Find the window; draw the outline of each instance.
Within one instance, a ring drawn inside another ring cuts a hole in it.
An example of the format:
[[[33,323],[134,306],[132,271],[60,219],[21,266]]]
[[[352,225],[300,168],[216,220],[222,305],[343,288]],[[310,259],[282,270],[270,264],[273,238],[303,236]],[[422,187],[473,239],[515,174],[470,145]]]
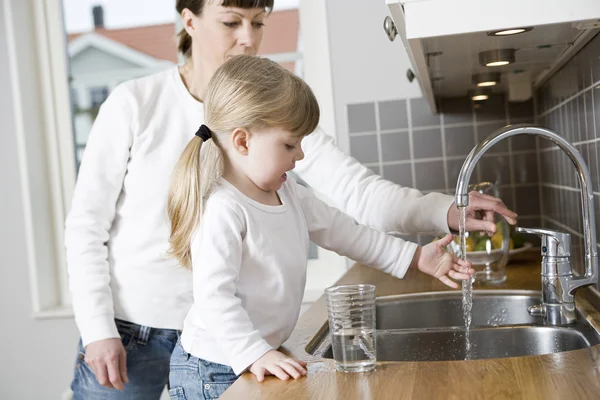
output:
[[[90,99],[90,105],[91,109],[98,109],[103,102],[105,101],[108,96],[109,92],[108,87],[93,87],[89,89]]]

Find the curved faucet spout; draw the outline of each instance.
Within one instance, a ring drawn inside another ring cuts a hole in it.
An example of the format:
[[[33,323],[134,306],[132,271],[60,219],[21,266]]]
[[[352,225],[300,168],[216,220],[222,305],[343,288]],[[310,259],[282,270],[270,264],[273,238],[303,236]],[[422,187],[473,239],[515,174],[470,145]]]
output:
[[[598,282],[598,272],[596,242],[596,231],[594,215],[594,201],[590,173],[581,155],[572,144],[556,133],[544,127],[528,124],[517,124],[498,129],[481,142],[475,146],[466,159],[460,171],[457,182],[455,200],[458,207],[465,207],[469,204],[468,186],[474,168],[484,154],[497,143],[511,137],[519,135],[531,135],[538,136],[551,141],[559,147],[562,151],[568,155],[576,169],[578,174],[581,193],[581,202],[583,221],[585,248],[585,276],[570,278],[563,289],[572,295],[577,288]]]

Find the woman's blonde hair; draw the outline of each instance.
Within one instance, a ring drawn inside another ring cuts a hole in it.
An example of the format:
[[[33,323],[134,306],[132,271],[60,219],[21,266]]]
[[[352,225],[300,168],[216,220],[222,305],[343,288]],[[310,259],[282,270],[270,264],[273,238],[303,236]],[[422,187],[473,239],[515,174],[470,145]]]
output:
[[[185,268],[191,268],[190,242],[193,234],[203,213],[205,202],[215,181],[221,176],[223,169],[223,155],[219,143],[220,138],[232,133],[236,128],[243,128],[250,131],[267,128],[280,128],[303,137],[315,130],[318,124],[320,113],[317,101],[312,91],[305,82],[273,61],[255,56],[242,55],[231,58],[220,67],[209,82],[205,96],[205,123],[212,132],[212,138],[204,143],[200,137],[194,136],[184,150],[175,167],[171,180],[168,201],[168,213],[171,221],[170,246],[169,253],[177,259]]]

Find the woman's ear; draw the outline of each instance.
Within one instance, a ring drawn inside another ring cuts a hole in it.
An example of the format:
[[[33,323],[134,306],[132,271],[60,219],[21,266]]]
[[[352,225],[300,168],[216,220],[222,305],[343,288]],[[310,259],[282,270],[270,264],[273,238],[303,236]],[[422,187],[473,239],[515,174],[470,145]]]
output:
[[[250,134],[247,130],[240,128],[236,128],[232,133],[231,138],[233,150],[239,154],[244,156],[248,154],[249,150],[249,146]]]
[[[182,11],[181,15],[183,27],[190,36],[195,29],[195,25],[196,17],[192,11],[187,8],[186,8]]]

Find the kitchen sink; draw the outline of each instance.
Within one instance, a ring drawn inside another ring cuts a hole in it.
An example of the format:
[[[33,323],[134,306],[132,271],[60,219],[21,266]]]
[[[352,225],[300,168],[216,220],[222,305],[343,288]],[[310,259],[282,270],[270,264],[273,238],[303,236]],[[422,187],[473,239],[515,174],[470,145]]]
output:
[[[464,326],[462,306],[462,292],[436,292],[430,293],[391,296],[378,298],[376,305],[376,329],[412,329],[454,327]],[[541,293],[537,291],[507,291],[483,290],[473,292],[472,321],[472,326],[491,326],[525,324],[531,324],[541,322],[541,317],[532,317],[528,312],[528,307],[540,303]]]
[[[562,327],[530,326],[505,326],[499,327],[471,329],[469,333],[470,351],[466,351],[466,340],[465,329],[436,329],[419,331],[409,330],[391,330],[377,331],[377,357],[379,361],[441,361],[475,359],[482,359],[539,355],[586,348],[600,343],[599,337],[584,326]],[[329,345],[322,354],[322,358],[334,358]]]
[[[544,326],[539,317],[530,317],[527,308],[540,302],[540,291],[479,291],[473,291],[472,325],[467,335],[463,320],[461,292],[441,292],[391,296],[378,298],[376,307],[377,331],[377,361],[437,361],[483,359],[540,355],[587,348],[600,343],[600,333],[594,329],[578,310],[576,323],[566,326]],[[308,353],[325,358],[333,358],[327,323],[322,328],[307,347]],[[470,347],[467,351],[467,338]]]

